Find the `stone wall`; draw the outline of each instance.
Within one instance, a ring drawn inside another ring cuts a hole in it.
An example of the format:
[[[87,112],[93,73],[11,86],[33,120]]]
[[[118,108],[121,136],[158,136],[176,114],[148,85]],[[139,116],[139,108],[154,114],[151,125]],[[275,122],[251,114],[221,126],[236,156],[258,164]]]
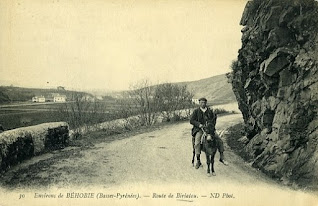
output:
[[[318,107],[318,38],[317,34],[318,28],[318,3],[313,0],[255,0],[247,2],[240,24],[245,27],[242,30],[242,45],[236,62],[232,66],[233,71],[228,75],[231,81],[233,90],[235,94],[244,119],[246,136],[249,140],[246,144],[245,150],[253,159],[253,166],[259,168],[264,172],[287,183],[294,183],[306,186],[318,186],[318,119],[317,115]]]
[[[67,146],[69,139],[69,128],[67,123],[63,122],[55,122],[53,123],[46,123],[34,126],[26,127],[5,131],[0,134],[0,172],[5,171],[12,166],[17,164],[36,155],[52,150]]]

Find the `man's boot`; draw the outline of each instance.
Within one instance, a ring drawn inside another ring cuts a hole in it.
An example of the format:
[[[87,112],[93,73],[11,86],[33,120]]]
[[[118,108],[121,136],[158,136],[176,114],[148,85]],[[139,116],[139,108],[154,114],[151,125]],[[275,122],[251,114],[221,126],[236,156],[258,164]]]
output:
[[[223,152],[220,152],[220,160],[219,161],[225,165],[228,166],[228,162],[224,159],[224,155]]]
[[[197,161],[195,168],[196,169],[197,169],[202,165],[200,161]]]
[[[197,169],[202,165],[200,159],[200,155],[197,155],[197,162],[195,168],[196,169]]]

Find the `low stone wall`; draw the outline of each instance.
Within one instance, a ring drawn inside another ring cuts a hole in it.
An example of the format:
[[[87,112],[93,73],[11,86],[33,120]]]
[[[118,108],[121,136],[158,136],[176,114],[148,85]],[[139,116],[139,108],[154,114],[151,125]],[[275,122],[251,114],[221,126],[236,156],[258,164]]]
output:
[[[137,115],[126,118],[117,119],[105,122],[104,122],[89,126],[83,126],[79,128],[73,129],[75,130],[70,130],[69,135],[70,133],[70,140],[76,139],[76,137],[78,133],[82,135],[89,132],[101,130],[113,130],[120,129],[118,130],[128,127],[133,127],[137,125],[140,120],[138,116],[139,115]],[[187,109],[179,110],[178,109],[178,113],[181,119],[183,119],[188,118],[193,111],[194,109],[192,108],[188,111]],[[165,120],[162,114],[159,114],[156,118],[156,124],[164,122]]]
[[[55,122],[51,123],[46,123],[38,125],[28,127],[24,127],[10,130],[0,133],[0,172],[5,171],[12,166],[32,157],[47,151],[53,150],[67,146],[69,141],[69,127],[67,123],[63,122]]]

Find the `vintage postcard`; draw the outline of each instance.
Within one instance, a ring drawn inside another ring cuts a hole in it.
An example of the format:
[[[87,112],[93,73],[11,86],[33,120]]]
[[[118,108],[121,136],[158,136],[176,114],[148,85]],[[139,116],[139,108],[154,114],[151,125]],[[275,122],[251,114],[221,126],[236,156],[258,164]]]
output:
[[[271,205],[294,206],[318,206],[318,2],[314,0],[87,0],[0,0],[0,206],[40,205],[45,206],[110,205],[221,205],[264,206]]]

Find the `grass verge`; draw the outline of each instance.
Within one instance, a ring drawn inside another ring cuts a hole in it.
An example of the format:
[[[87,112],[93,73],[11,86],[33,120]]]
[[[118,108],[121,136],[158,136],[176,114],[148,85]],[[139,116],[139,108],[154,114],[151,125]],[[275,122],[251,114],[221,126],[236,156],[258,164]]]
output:
[[[244,149],[246,145],[238,140],[243,136],[242,133],[243,127],[243,123],[238,123],[240,124],[237,124],[228,128],[228,134],[226,135],[226,139],[227,143],[234,152],[236,154],[241,157],[246,161],[248,162],[252,161],[252,160],[250,156]]]

